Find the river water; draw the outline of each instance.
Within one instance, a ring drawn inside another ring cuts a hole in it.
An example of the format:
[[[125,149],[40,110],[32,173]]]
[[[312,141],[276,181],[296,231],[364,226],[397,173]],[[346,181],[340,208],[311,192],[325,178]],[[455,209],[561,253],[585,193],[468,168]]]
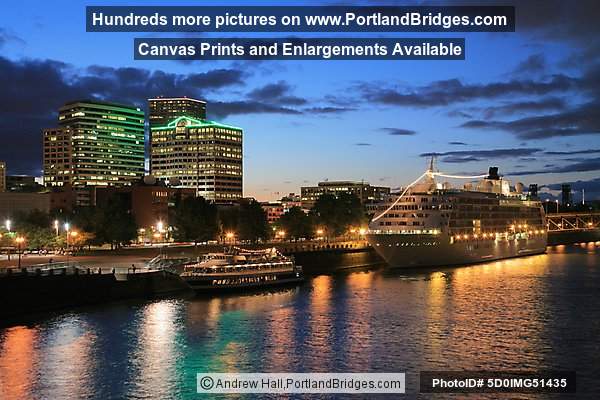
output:
[[[273,292],[214,298],[185,298],[115,304],[65,311],[0,330],[0,399],[126,398],[145,399],[196,398],[196,372],[407,372],[407,398],[417,397],[419,370],[576,370],[578,397],[600,398],[600,245],[588,244],[549,247],[548,254],[463,267],[390,272],[382,269],[338,273],[313,277],[299,287]],[[545,398],[549,395],[477,395],[468,398]],[[458,398],[448,395],[419,395],[420,398]]]

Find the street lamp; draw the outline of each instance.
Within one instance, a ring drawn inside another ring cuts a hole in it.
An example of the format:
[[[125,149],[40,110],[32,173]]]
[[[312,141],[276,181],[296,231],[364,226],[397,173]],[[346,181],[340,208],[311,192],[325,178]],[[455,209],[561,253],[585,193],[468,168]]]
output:
[[[559,203],[558,198],[556,201],[555,199],[556,205],[556,213],[559,213]]]
[[[11,221],[10,219],[6,219],[5,224],[5,226],[8,232],[10,233],[11,229]]]
[[[280,230],[277,232],[277,236],[281,238],[282,242],[284,238],[286,233],[284,230]]]
[[[56,234],[56,236],[59,236],[59,222],[60,221],[56,220],[54,222],[54,227]]]
[[[18,258],[18,267],[21,268],[21,247],[25,240],[25,238],[21,236],[18,236],[15,240],[16,244],[17,242]]]
[[[164,223],[160,220],[156,223],[156,230],[159,234],[161,239],[161,241],[166,242],[168,241],[167,234],[168,236],[168,227],[166,227]]]

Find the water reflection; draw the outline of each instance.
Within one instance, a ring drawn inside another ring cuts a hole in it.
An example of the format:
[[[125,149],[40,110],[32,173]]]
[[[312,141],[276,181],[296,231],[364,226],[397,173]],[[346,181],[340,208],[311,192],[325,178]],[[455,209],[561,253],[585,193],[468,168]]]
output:
[[[136,318],[140,321],[137,331],[132,339],[137,341],[134,352],[131,357],[131,366],[134,378],[131,386],[129,396],[137,398],[167,398],[176,387],[180,377],[177,370],[177,361],[183,356],[182,347],[178,343],[181,327],[179,319],[179,307],[177,303],[172,301],[162,301],[149,304],[138,312]]]
[[[351,358],[353,361],[346,359],[344,363],[349,364],[353,362],[357,365],[366,365],[370,364],[371,352],[372,336],[369,331],[371,326],[371,319],[374,317],[372,313],[372,287],[375,274],[367,272],[352,273],[347,277],[345,290],[346,292],[346,314],[343,320],[337,324],[343,327],[341,342],[343,343],[336,352],[338,358]],[[354,372],[362,372],[358,370]]]
[[[92,392],[89,383],[94,379],[95,365],[93,358],[94,348],[96,338],[95,334],[85,320],[79,316],[71,315],[65,318],[58,318],[50,329],[44,332],[38,347],[39,368],[37,373],[40,378],[35,390],[44,393],[48,393],[48,397],[59,398],[83,398],[91,396]]]
[[[569,369],[578,371],[578,390],[600,390],[600,354],[597,350],[597,339],[600,335],[600,266],[597,243],[586,243],[575,246],[551,247],[548,254],[463,267],[393,271],[373,271],[317,276],[296,289],[239,296],[169,300],[101,307],[40,321],[29,327],[19,326],[0,331],[0,399],[41,398],[196,398],[195,375],[202,371],[228,372],[379,371],[409,371],[407,389],[414,394],[418,384],[415,373],[430,369]]]
[[[286,372],[290,371],[290,366],[298,364],[294,353],[290,351],[294,348],[296,324],[296,313],[294,307],[290,304],[286,304],[275,308],[269,315],[265,329],[265,360],[264,371],[275,372]]]
[[[37,353],[35,349],[38,337],[38,329],[19,326],[5,330],[0,337],[2,344],[0,354],[0,398],[5,399],[24,399],[29,397],[31,390],[31,386],[35,379],[38,370],[37,365]]]
[[[329,275],[315,277],[311,283],[311,291],[309,297],[308,323],[306,335],[303,339],[305,347],[303,354],[304,358],[301,367],[310,371],[324,372],[332,370],[332,366],[333,350],[331,345],[335,334],[334,329],[332,303],[332,290],[333,277]]]

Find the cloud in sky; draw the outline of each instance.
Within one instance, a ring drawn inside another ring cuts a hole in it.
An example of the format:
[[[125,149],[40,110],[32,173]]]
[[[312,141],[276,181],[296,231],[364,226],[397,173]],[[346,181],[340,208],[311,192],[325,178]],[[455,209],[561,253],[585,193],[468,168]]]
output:
[[[446,152],[429,152],[420,154],[420,157],[429,157],[436,156],[441,157],[442,162],[453,163],[462,163],[488,160],[493,159],[500,159],[513,158],[533,155],[542,151],[542,149],[536,148],[507,148],[505,149],[475,150],[452,151]]]
[[[397,136],[408,136],[415,135],[417,132],[413,130],[401,128],[385,127],[379,128],[379,130],[390,134],[388,135]]]
[[[291,86],[286,82],[282,80],[275,83],[271,83],[251,91],[248,95],[249,99],[285,105],[293,105],[297,106],[306,104],[308,100],[297,96],[291,95]]]
[[[543,139],[553,137],[559,137],[581,135],[593,135],[600,134],[600,100],[583,104],[562,112],[537,116],[527,117],[508,121],[494,120],[471,120],[462,124],[460,127],[474,129],[490,129],[507,131],[514,134],[521,139]]]
[[[0,48],[11,42],[16,43],[23,45],[25,44],[25,41],[20,37],[16,35],[11,33],[5,29],[4,28],[0,28]]]
[[[304,113],[315,114],[335,114],[348,112],[353,111],[357,110],[356,109],[352,107],[345,107],[327,106],[323,106],[321,107],[312,107],[303,109]]]
[[[215,100],[211,101],[209,99],[210,111],[211,115],[221,118],[231,115],[248,114],[280,114],[297,115],[303,113],[300,111],[289,107],[249,100],[243,101],[219,101]]]
[[[526,59],[519,63],[512,73],[515,75],[533,73],[538,73],[543,72],[546,68],[546,64],[545,55],[537,53],[531,55]]]
[[[534,170],[513,171],[508,175],[523,175],[546,174],[571,173],[574,172],[581,172],[600,171],[600,158],[590,158],[588,159],[582,159],[566,165]]]
[[[584,150],[564,151],[545,151],[544,154],[549,155],[572,155],[585,154],[589,154],[600,153],[600,149],[588,149]]]
[[[480,110],[482,114],[483,118],[487,119],[502,116],[511,116],[517,114],[528,114],[532,112],[539,112],[559,110],[564,110],[567,106],[563,99],[555,97],[547,97],[537,100],[508,102],[500,103],[499,105],[493,106],[485,107]]]
[[[477,83],[465,83],[459,79],[452,79],[436,81],[424,86],[403,88],[383,87],[378,83],[368,82],[363,82],[357,85],[356,89],[368,100],[378,104],[394,106],[404,106],[422,108],[450,105],[477,100],[489,100],[511,95],[544,95],[555,92],[563,92],[575,88],[578,82],[576,79],[563,74],[557,74],[547,79],[541,80],[526,79],[522,80],[511,80],[507,82]]]

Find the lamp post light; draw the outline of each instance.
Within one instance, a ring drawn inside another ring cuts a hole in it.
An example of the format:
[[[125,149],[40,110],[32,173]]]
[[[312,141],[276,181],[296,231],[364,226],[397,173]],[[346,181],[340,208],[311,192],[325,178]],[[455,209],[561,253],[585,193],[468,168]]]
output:
[[[556,201],[555,199],[556,205],[556,213],[559,213],[559,203],[558,198]]]
[[[227,232],[225,236],[226,238],[226,244],[228,240],[230,242],[233,246],[235,243],[235,234],[232,232]]]
[[[286,233],[284,230],[279,230],[280,231],[277,231],[276,235],[282,240],[280,241],[284,241],[284,240]]]
[[[10,246],[7,251],[8,261],[10,261]],[[5,236],[0,233],[0,240]]]
[[[8,232],[8,233],[10,237],[11,229],[11,221],[10,219],[6,219],[5,222],[5,227]],[[7,258],[9,262],[11,260],[10,245],[9,248],[7,251]]]
[[[156,225],[156,230],[159,234],[161,241],[165,242],[167,241],[168,227],[165,227],[165,225],[162,220],[159,220]]]
[[[18,267],[21,268],[21,247],[25,240],[25,238],[21,236],[19,236],[15,239],[16,245],[17,243],[18,259]]]
[[[318,229],[317,229],[316,233],[318,241],[319,240],[321,240],[323,238],[324,234],[324,229],[320,228]]]
[[[78,235],[78,232],[76,231],[71,231],[70,235],[73,240],[75,240]],[[72,241],[71,245],[74,250],[75,246],[73,242]]]
[[[75,231],[71,231],[71,228],[69,223],[65,223],[64,225],[66,233],[66,244],[67,262],[68,265],[70,257],[69,250],[69,237],[75,238],[78,234],[79,233]]]
[[[54,227],[56,234],[56,236],[59,236],[59,222],[60,221],[56,220],[54,222]]]

